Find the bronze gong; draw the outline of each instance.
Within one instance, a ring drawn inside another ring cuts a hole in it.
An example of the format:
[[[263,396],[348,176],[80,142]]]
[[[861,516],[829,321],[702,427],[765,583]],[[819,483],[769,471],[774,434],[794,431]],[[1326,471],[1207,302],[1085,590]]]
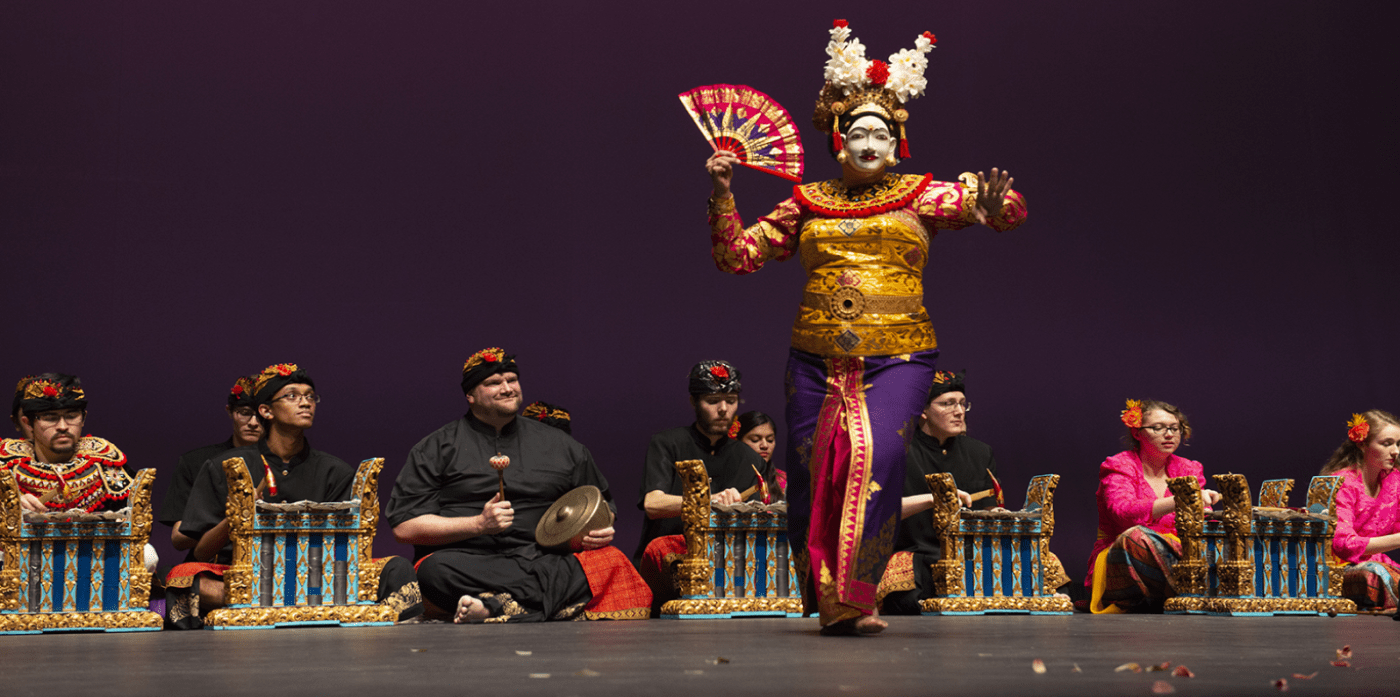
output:
[[[552,504],[538,523],[535,531],[537,543],[546,548],[577,551],[582,549],[582,540],[589,532],[608,527],[612,522],[611,510],[604,501],[601,490],[594,486],[585,485],[569,492]]]

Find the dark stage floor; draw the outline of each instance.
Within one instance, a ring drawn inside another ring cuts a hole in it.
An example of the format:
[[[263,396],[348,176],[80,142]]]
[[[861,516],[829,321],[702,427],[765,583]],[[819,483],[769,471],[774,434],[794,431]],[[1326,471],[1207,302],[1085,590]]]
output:
[[[890,618],[891,628],[877,638],[818,637],[815,620],[722,620],[564,623],[504,626],[425,624],[380,628],[19,636],[0,637],[0,695],[139,694],[267,695],[297,692],[310,695],[365,694],[391,695],[521,694],[576,695],[685,694],[922,695],[941,694],[1152,695],[1155,680],[1166,681],[1179,695],[1274,694],[1272,681],[1283,676],[1294,694],[1389,695],[1400,691],[1400,624],[1387,618],[1240,618],[1078,615],[1065,617]],[[1114,672],[1121,663],[1155,664],[1165,661],[1187,665],[1196,678],[1173,677],[1163,672]],[[1335,651],[1347,643],[1353,648],[1352,668],[1334,667]],[[1048,672],[1036,675],[1031,662],[1042,658]],[[1317,672],[1311,681],[1292,677]]]

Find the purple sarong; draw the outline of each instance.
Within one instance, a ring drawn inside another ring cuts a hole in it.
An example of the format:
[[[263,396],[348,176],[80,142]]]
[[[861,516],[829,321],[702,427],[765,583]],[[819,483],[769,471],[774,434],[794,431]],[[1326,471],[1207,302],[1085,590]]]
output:
[[[896,356],[848,357],[827,358],[791,349],[787,371],[787,417],[788,521],[790,539],[802,580],[807,611],[819,611],[822,625],[874,613],[877,587],[891,555],[898,529],[905,470],[905,448],[926,402],[938,355],[938,349]]]

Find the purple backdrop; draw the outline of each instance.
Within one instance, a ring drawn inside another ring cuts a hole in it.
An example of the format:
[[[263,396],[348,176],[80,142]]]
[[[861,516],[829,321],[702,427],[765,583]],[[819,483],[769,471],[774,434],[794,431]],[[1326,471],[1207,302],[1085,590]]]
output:
[[[967,169],[1009,168],[1031,204],[1028,224],[1008,235],[973,229],[939,237],[925,281],[946,368],[969,370],[974,434],[995,446],[1014,505],[1030,475],[1061,473],[1056,550],[1078,576],[1093,537],[1096,464],[1119,449],[1117,415],[1124,397],[1153,397],[1181,404],[1199,433],[1185,453],[1215,472],[1307,479],[1341,440],[1349,413],[1372,407],[1397,409],[1394,223],[1379,215],[1395,185],[1393,117],[1377,103],[1394,96],[1388,20],[1331,2],[905,2],[833,3],[584,4],[576,3],[10,3],[0,10],[0,223],[10,299],[0,378],[56,369],[81,375],[92,397],[90,430],[121,445],[135,465],[169,471],[180,452],[227,437],[222,398],[235,376],[286,360],[308,368],[325,398],[311,442],[347,460],[386,456],[385,497],[409,447],[466,408],[457,386],[460,363],[475,349],[498,344],[519,355],[525,396],[571,407],[578,438],[592,449],[620,501],[619,547],[630,552],[639,529],[635,492],[649,434],[690,420],[684,374],[697,359],[727,357],[746,371],[746,407],[782,415],[781,373],[803,273],[795,260],[740,278],[713,268],[704,219],[706,146],[676,100],[677,92],[715,82],[747,83],[776,97],[803,125],[810,181],[835,175],[818,133],[808,127],[832,17],[845,17],[876,58],[908,46],[926,28],[941,37],[930,66],[930,94],[911,106],[912,159],[898,169],[949,178]],[[750,221],[787,196],[785,181],[744,170],[736,181],[740,210]],[[381,532],[379,552],[405,551]]]

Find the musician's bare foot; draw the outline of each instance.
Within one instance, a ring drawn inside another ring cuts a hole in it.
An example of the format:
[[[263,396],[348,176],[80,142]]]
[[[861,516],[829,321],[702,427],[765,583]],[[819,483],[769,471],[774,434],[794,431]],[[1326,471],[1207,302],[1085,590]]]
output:
[[[454,617],[454,623],[464,623],[484,620],[490,616],[489,612],[481,600],[469,595],[463,595],[459,600],[456,613]]]

